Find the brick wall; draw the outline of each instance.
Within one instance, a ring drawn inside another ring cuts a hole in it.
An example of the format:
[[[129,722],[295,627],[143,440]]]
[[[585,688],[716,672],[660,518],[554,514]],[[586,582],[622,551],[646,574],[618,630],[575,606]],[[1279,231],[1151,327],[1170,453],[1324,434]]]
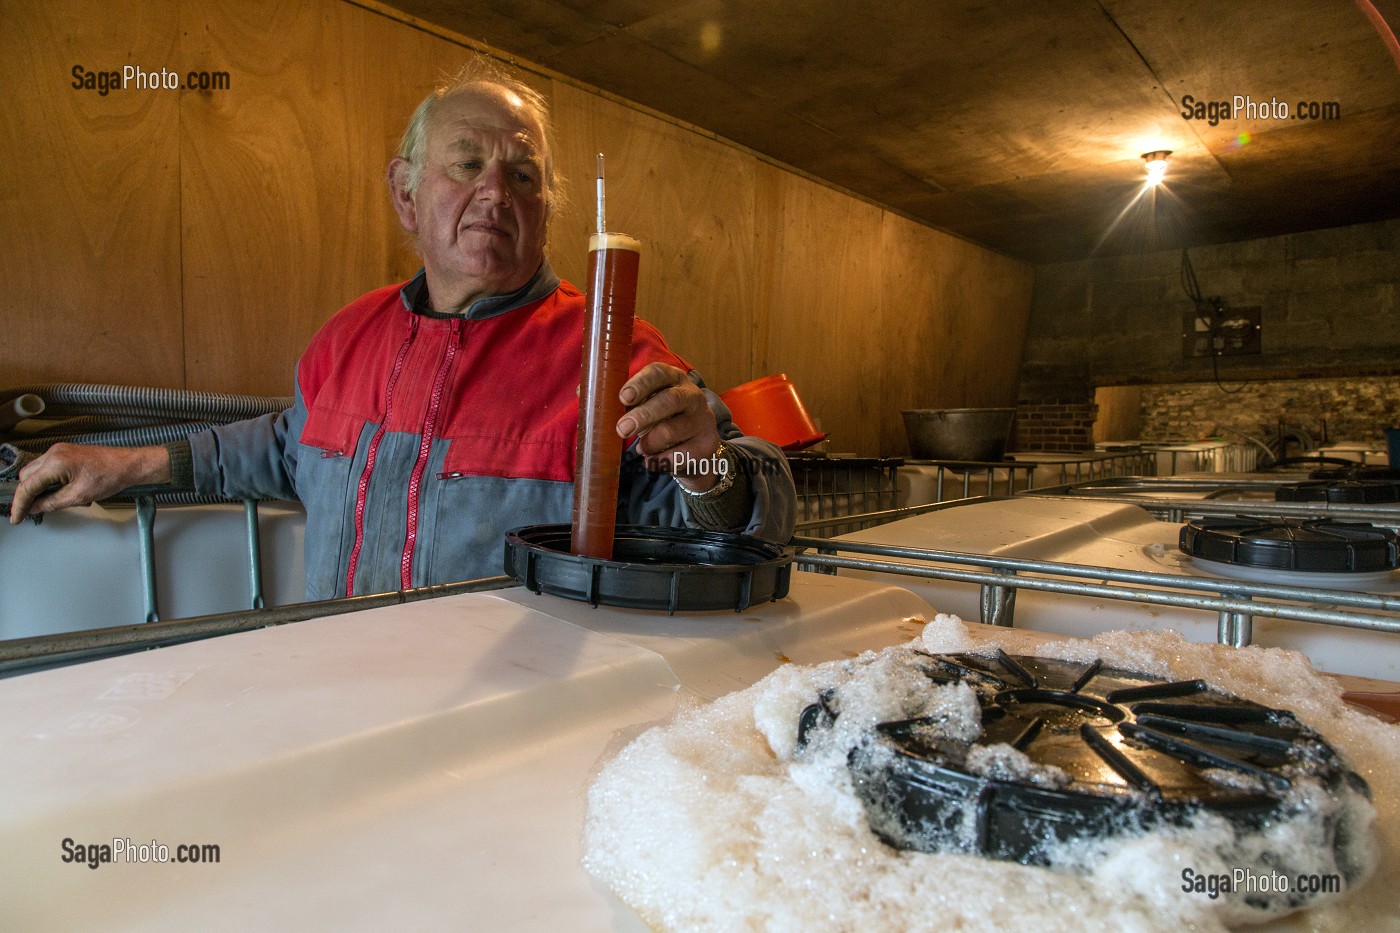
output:
[[[1400,376],[1374,376],[1362,378],[1257,381],[1245,383],[1223,383],[1223,388],[1213,383],[1144,386],[1142,390],[1142,439],[1162,441],[1192,440],[1221,433],[1222,427],[1245,433],[1266,443],[1280,434],[1306,434],[1314,443],[1356,441],[1384,446],[1383,429],[1400,425]]]
[[[1018,451],[1044,451],[1065,452],[1093,450],[1092,430],[1097,411],[1092,396],[1070,395],[1024,398],[1018,401],[1011,449]]]

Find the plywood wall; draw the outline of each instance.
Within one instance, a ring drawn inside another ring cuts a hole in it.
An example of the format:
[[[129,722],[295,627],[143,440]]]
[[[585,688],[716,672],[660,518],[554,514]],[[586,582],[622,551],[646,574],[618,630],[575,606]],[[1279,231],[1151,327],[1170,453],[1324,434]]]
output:
[[[572,183],[574,203],[552,224],[550,252],[557,273],[576,284],[586,284],[588,235],[596,229],[593,182],[598,151],[605,154],[608,228],[638,237],[644,243],[637,302],[640,313],[661,329],[674,349],[701,372],[712,387],[721,390],[751,379],[752,321],[759,266],[754,255],[755,224],[753,202],[757,161],[740,150],[558,81],[553,91],[560,166]]]
[[[1095,399],[1098,409],[1093,429],[1093,440],[1098,443],[1139,439],[1143,437],[1143,386],[1100,386],[1095,391]]]
[[[95,4],[37,4],[6,0],[0,6],[0,81],[6,114],[0,121],[0,224],[3,230],[0,266],[4,305],[0,333],[0,386],[40,380],[140,381],[178,386],[185,380],[182,337],[178,95],[82,92],[71,89],[73,65],[116,67],[134,60],[172,61],[180,38],[176,0],[145,4],[127,29],[116,30]]]
[[[94,381],[287,395],[295,359],[318,325],[350,298],[413,273],[418,263],[390,208],[382,175],[407,115],[426,92],[466,57],[470,40],[436,33],[342,0],[226,5],[209,0],[120,3],[65,0],[39,5],[0,0],[0,82],[11,110],[0,131],[0,219],[8,241],[0,263],[7,289],[0,354],[0,387],[40,381]],[[1031,269],[765,162],[746,150],[524,65],[516,70],[554,105],[560,169],[573,181],[574,201],[551,224],[550,256],[561,276],[582,282],[591,220],[594,153],[608,153],[609,227],[638,235],[646,246],[638,306],[717,390],[774,372],[788,372],[838,451],[903,454],[900,408],[1011,404],[1030,301]],[[73,64],[105,69],[131,65],[228,72],[228,91],[117,91],[104,95],[71,89]]]

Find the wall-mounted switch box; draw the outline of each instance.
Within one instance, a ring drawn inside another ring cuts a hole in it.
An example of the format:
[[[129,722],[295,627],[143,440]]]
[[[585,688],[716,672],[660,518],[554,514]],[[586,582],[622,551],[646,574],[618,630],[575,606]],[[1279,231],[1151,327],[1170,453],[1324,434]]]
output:
[[[1185,315],[1183,334],[1183,357],[1188,358],[1233,355],[1257,355],[1261,353],[1261,306],[1239,308],[1229,307],[1213,308],[1202,314],[1190,312]]]

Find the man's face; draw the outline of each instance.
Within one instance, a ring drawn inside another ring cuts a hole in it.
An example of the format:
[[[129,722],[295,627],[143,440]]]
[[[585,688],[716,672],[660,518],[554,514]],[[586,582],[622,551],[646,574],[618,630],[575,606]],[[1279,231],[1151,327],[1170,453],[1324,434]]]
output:
[[[544,142],[540,125],[514,94],[493,86],[478,86],[441,101],[429,122],[421,182],[411,194],[392,182],[406,164],[399,158],[389,168],[395,206],[404,229],[418,235],[434,311],[456,312],[478,298],[515,291],[529,281],[543,259],[548,208],[543,182]]]

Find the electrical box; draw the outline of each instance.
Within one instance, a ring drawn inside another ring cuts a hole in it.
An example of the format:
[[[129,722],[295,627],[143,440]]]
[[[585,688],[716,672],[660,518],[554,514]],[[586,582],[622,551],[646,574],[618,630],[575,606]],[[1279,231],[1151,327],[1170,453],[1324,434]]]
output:
[[[1218,305],[1204,310],[1200,313],[1188,312],[1185,317],[1183,333],[1183,357],[1188,358],[1234,355],[1257,355],[1261,353],[1261,306],[1237,308]]]

